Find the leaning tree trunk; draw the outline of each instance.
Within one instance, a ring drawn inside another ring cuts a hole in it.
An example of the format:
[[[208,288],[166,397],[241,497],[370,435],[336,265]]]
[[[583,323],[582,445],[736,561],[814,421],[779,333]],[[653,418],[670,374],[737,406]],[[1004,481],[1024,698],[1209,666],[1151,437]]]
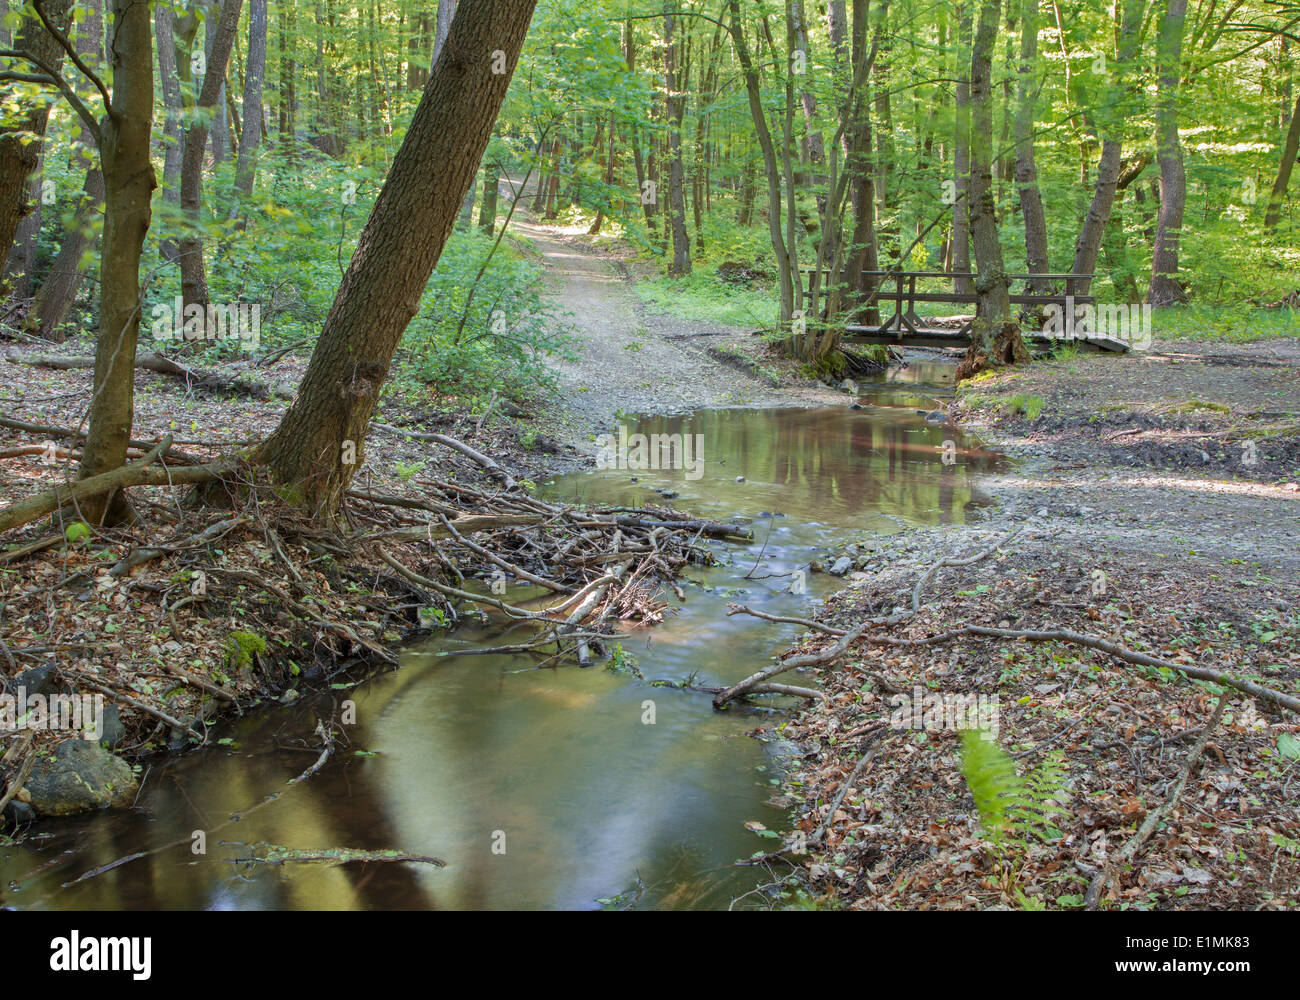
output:
[[[52,96],[42,92],[33,99],[6,98],[6,102],[15,101],[19,107],[18,114],[0,126],[0,268],[8,257],[21,221],[32,209],[29,199],[29,179],[38,167]],[[16,50],[28,52],[59,73],[65,50],[33,11],[24,15],[15,43]],[[62,30],[67,28],[71,0],[54,0],[43,7],[50,20]],[[11,59],[10,63],[16,73],[44,75],[38,67],[23,60]]]
[[[360,463],[370,418],[402,333],[416,312],[423,291],[455,223],[465,192],[473,181],[511,78],[537,0],[495,0],[462,5],[366,226],[324,326],[296,398],[275,432],[256,453],[290,501],[318,516],[331,517]]]
[[[971,60],[971,233],[976,259],[975,291],[977,296],[977,313],[972,325],[972,342],[957,374],[959,379],[967,378],[987,367],[1028,361],[1028,354],[1011,311],[1008,281],[998,234],[992,174],[992,126],[991,63],[996,31],[1000,15],[1000,0],[982,0]]]
[[[1160,205],[1153,254],[1152,273],[1146,300],[1155,307],[1187,302],[1186,295],[1177,278],[1179,243],[1185,205],[1186,181],[1178,125],[1178,89],[1187,0],[1167,0],[1165,15],[1161,25],[1158,43],[1159,75],[1157,85],[1158,98],[1156,115],[1157,137],[1157,161],[1160,171]]]
[[[1297,151],[1300,146],[1300,98],[1297,98],[1295,108],[1292,113],[1289,127],[1282,153],[1282,158],[1270,194],[1263,223],[1268,230],[1277,226],[1280,219],[1282,207],[1292,171],[1297,158]]]
[[[49,273],[38,292],[34,306],[25,324],[28,329],[44,339],[59,343],[65,339],[63,324],[82,284],[86,269],[85,254],[99,234],[104,198],[104,181],[93,136],[83,122],[76,141],[76,159],[85,171],[82,194]],[[92,0],[86,17],[79,26],[76,41],[77,52],[93,67],[103,66],[103,21],[101,0]]]
[[[149,6],[134,0],[113,0],[110,45],[113,86],[109,111],[101,124],[101,153],[106,203],[100,274],[101,303],[92,400],[79,477],[88,478],[124,465],[133,421],[133,389],[137,336],[141,313],[140,256],[151,218],[151,197],[156,181],[149,153],[154,103],[152,41]],[[117,524],[132,518],[125,495],[119,492],[89,499],[81,507],[81,516],[93,523]]]
[[[182,295],[185,307],[196,303],[206,310],[209,298],[204,260],[204,243],[201,232],[202,166],[210,129],[209,114],[216,106],[223,87],[226,67],[233,45],[235,33],[243,0],[224,0],[219,21],[196,104],[193,120],[185,131],[181,173],[180,196],[181,208],[187,217],[185,234],[178,243]]]
[[[729,28],[745,82],[749,108],[763,158],[769,198],[768,215],[769,234],[778,266],[779,290],[779,323],[783,326],[793,320],[796,276],[792,258],[793,248],[788,247],[782,231],[783,212],[780,174],[775,149],[763,104],[759,74],[754,64],[745,34],[738,0],[727,0],[731,21]]]
[[[1113,85],[1108,88],[1099,116],[1101,121],[1102,149],[1098,163],[1094,193],[1077,241],[1072,273],[1087,275],[1086,279],[1075,286],[1076,294],[1085,295],[1089,292],[1099,253],[1114,205],[1121,165],[1122,149],[1121,134],[1127,111],[1128,87],[1128,69],[1136,53],[1145,0],[1126,0],[1123,11]]]
[[[257,152],[262,139],[262,108],[264,79],[266,66],[268,13],[266,0],[250,0],[249,41],[243,98],[243,132],[240,140],[236,172],[236,189],[246,198],[252,195],[255,180]]]

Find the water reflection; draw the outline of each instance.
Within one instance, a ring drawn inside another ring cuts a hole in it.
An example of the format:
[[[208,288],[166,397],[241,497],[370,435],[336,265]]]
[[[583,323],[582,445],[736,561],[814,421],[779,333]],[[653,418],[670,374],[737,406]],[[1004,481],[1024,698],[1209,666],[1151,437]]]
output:
[[[224,734],[235,742],[150,769],[137,810],[32,830],[20,846],[0,848],[0,888],[5,906],[94,909],[211,908],[583,908],[617,896],[617,905],[694,908],[724,906],[756,885],[756,871],[732,862],[774,844],[744,828],[748,820],[781,829],[785,814],[766,803],[777,781],[781,749],[745,735],[765,720],[759,712],[713,712],[708,695],[654,686],[655,679],[731,683],[768,661],[797,630],[724,614],[733,600],[780,614],[807,615],[837,581],[809,574],[806,593],[790,593],[794,575],[841,540],[898,530],[899,523],[959,522],[978,498],[974,478],[998,460],[915,412],[934,406],[929,396],[881,384],[862,396],[863,409],[716,411],[640,421],[641,433],[702,433],[706,473],[693,483],[680,472],[616,471],[565,476],[544,487],[548,496],[639,506],[676,491],[673,503],[709,517],[753,519],[753,544],[720,548],[721,566],[690,572],[683,603],[657,628],[629,630],[622,644],[647,680],[599,669],[539,669],[519,655],[454,655],[501,641],[497,629],[476,627],[405,652],[402,669],[347,691],[332,691],[234,725]],[[178,846],[63,888],[88,871],[218,824],[277,790],[311,763],[315,719],[336,716],[343,698],[355,700],[357,722],[335,761],[267,807],[211,836],[206,856]],[[258,841],[304,848],[391,848],[443,858],[447,868],[375,863],[338,866],[241,864]],[[954,465],[941,461],[944,441],[953,442]]]

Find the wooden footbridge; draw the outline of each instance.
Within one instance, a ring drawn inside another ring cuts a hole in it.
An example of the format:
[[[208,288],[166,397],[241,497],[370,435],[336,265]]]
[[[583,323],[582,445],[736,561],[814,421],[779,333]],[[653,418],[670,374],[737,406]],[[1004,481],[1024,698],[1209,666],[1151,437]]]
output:
[[[860,315],[871,305],[884,317],[892,308],[892,314],[882,322],[873,324],[849,323],[845,327],[847,343],[960,348],[969,344],[973,315],[953,316],[947,325],[935,325],[942,317],[922,318],[917,311],[918,304],[962,304],[974,306],[978,300],[975,292],[933,291],[918,287],[918,282],[942,281],[948,289],[955,288],[957,279],[967,279],[972,289],[977,276],[972,273],[944,271],[862,271],[877,289],[873,300],[854,307],[853,312]],[[1094,297],[1075,290],[1088,287],[1094,276],[1069,273],[1011,274],[1007,276],[1013,286],[1031,280],[1040,284],[1047,282],[1064,290],[1059,294],[1010,294],[1010,304],[1042,312],[1053,306],[1059,307],[1063,332],[1054,336],[1044,332],[1023,331],[1024,340],[1038,344],[1050,344],[1066,341],[1102,351],[1125,352],[1131,347],[1129,341],[1089,330],[1076,335],[1067,334],[1065,325],[1081,308],[1095,306]],[[805,269],[806,291],[810,288],[815,269]],[[830,274],[823,270],[820,284],[823,292]]]

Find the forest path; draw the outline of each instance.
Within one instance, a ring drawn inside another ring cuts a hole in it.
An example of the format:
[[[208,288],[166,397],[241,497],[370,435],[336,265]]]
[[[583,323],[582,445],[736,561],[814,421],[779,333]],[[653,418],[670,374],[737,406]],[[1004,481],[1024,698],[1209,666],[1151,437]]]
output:
[[[620,414],[664,414],[706,408],[806,405],[843,401],[841,395],[799,386],[777,389],[739,362],[728,363],[709,352],[739,348],[749,355],[757,354],[757,341],[744,329],[681,319],[649,311],[636,294],[626,267],[614,257],[579,244],[582,230],[545,224],[525,215],[521,208],[511,223],[512,231],[527,240],[540,256],[547,275],[547,299],[571,326],[578,343],[576,360],[548,362],[557,373],[560,393],[540,420],[547,432],[586,451],[595,448],[589,436],[610,429]]]

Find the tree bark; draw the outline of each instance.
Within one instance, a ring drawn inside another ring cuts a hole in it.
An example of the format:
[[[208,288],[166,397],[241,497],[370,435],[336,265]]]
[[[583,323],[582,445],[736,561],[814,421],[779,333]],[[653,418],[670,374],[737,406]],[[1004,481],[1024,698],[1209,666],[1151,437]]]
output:
[[[685,95],[678,92],[676,42],[674,37],[676,0],[664,0],[665,111],[669,126],[668,141],[670,158],[669,173],[669,208],[671,219],[673,258],[668,274],[675,277],[688,276],[691,272],[690,247],[685,218],[684,167],[682,156],[681,130],[685,106]]]
[[[768,217],[769,233],[777,262],[779,283],[779,322],[783,325],[791,322],[794,310],[794,270],[789,249],[782,231],[782,199],[780,175],[774,146],[764,110],[759,76],[752,59],[741,18],[738,0],[727,0],[731,16],[730,31],[745,82],[751,117],[762,153],[769,195]]]
[[[180,66],[183,59],[187,75],[189,71],[189,47],[194,31],[193,18],[188,15],[180,26],[189,33],[187,42],[183,35],[178,38],[175,13],[170,5],[165,3],[156,5],[155,22],[157,54],[165,117],[164,121],[163,138],[165,151],[162,181],[162,198],[178,208],[180,200],[179,182],[183,152],[181,121],[185,103]],[[160,254],[165,261],[175,262],[178,252],[175,239],[168,235],[160,240]]]
[[[1114,84],[1108,87],[1101,115],[1102,148],[1098,163],[1094,194],[1078,237],[1072,269],[1072,273],[1092,276],[1095,272],[1098,255],[1114,204],[1121,164],[1124,115],[1128,95],[1128,69],[1136,53],[1145,0],[1125,0],[1114,72]],[[1082,295],[1089,293],[1092,277],[1076,284],[1076,293]]]
[[[243,114],[244,122],[236,171],[236,189],[246,198],[251,196],[255,182],[257,153],[262,139],[262,110],[264,79],[266,66],[268,13],[267,0],[250,0],[249,47],[246,65],[243,98]]]
[[[1035,100],[1034,83],[1038,60],[1037,47],[1039,26],[1038,19],[1038,0],[1023,0],[1020,57],[1017,73],[1016,106],[1014,126],[1015,153],[1015,174],[1024,228],[1027,270],[1031,274],[1050,273],[1045,212],[1038,183],[1034,146]],[[1029,294],[1044,294],[1051,289],[1048,281],[1030,281]]]
[[[1179,243],[1185,206],[1186,182],[1178,125],[1178,89],[1187,0],[1167,0],[1157,45],[1158,68],[1156,121],[1157,135],[1157,161],[1160,171],[1160,205],[1153,253],[1152,274],[1146,300],[1154,306],[1164,306],[1187,301],[1185,293],[1177,278]]]
[[[50,93],[43,93],[29,101],[24,100],[10,124],[0,125],[0,267],[7,260],[21,221],[35,207],[29,200],[29,180],[38,168],[52,97]],[[15,40],[15,49],[29,52],[56,72],[60,71],[65,50],[34,13],[25,13]],[[62,30],[67,30],[71,0],[53,0],[43,5],[48,17]],[[9,62],[16,72],[43,75],[38,67],[23,60],[14,59]]]
[[[202,168],[210,127],[207,116],[217,104],[224,82],[224,78],[242,6],[242,0],[224,0],[204,78],[196,102],[193,119],[185,131],[181,175],[181,209],[187,215],[185,235],[178,241],[178,250],[182,297],[186,307],[195,304],[207,308],[209,298],[204,259],[204,242],[201,231],[202,187]]]
[[[79,200],[71,224],[65,233],[58,253],[37,295],[36,301],[25,325],[30,330],[44,339],[59,343],[65,339],[63,324],[82,284],[86,269],[84,258],[87,250],[98,237],[102,224],[104,182],[94,138],[83,124],[76,141],[76,158],[85,170],[82,195]],[[76,40],[77,52],[93,67],[103,66],[103,20],[101,0],[94,0],[88,7],[87,17],[79,25]]]
[[[970,175],[971,229],[977,272],[974,284],[977,297],[977,312],[972,327],[972,341],[966,357],[958,369],[958,379],[967,378],[986,367],[1028,361],[1028,354],[1010,308],[1009,288],[998,234],[992,172],[992,118],[991,63],[997,27],[1000,19],[1000,0],[982,0],[971,60],[971,171]]]
[[[955,98],[956,124],[954,140],[954,168],[955,198],[951,251],[953,272],[964,273],[970,271],[971,214],[974,210],[974,200],[970,185],[971,165],[970,161],[971,141],[971,95],[970,70],[972,18],[969,3],[963,3],[958,10],[958,79]],[[954,278],[954,292],[958,294],[970,294],[972,290],[970,279]]]
[[[79,473],[83,480],[124,465],[133,421],[133,392],[136,345],[141,312],[139,276],[140,256],[151,218],[151,197],[156,181],[150,157],[150,141],[153,119],[153,36],[148,5],[134,0],[112,0],[113,16],[109,47],[113,84],[109,112],[101,124],[101,158],[105,187],[105,220],[100,272],[101,292],[100,320],[87,436]],[[80,512],[91,523],[115,524],[129,520],[132,515],[124,494],[117,492],[88,497]]]
[[[452,230],[465,193],[474,178],[513,72],[537,0],[495,0],[490,4],[466,4],[458,11],[405,137],[339,289],[294,402],[276,430],[257,452],[288,500],[318,516],[331,518],[360,463],[370,418],[402,333],[418,309],[421,294]],[[504,61],[505,73],[492,71]]]
[[[1282,207],[1292,171],[1297,158],[1297,150],[1300,145],[1300,98],[1297,98],[1295,107],[1291,114],[1289,127],[1283,148],[1281,160],[1271,190],[1266,210],[1264,223],[1266,228],[1271,230],[1277,226],[1280,219]]]

